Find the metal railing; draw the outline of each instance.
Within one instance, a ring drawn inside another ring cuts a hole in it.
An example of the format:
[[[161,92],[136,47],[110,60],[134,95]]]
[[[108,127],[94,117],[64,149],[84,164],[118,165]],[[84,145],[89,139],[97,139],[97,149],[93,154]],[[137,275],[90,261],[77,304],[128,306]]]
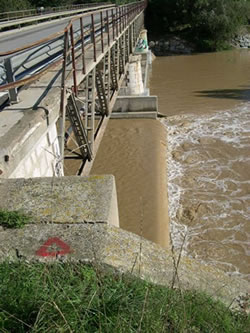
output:
[[[129,56],[134,50],[141,26],[135,26],[135,21],[140,15],[146,7],[146,2],[142,1],[128,5],[116,7],[110,11],[106,10],[98,13],[99,18],[97,26],[96,23],[97,16],[91,15],[90,33],[92,48],[87,52],[91,52],[95,67],[91,66],[86,67],[85,46],[84,41],[85,33],[83,28],[84,24],[84,16],[77,17],[70,22],[64,31],[64,51],[62,67],[61,86],[61,94],[58,137],[62,162],[64,153],[65,118],[68,96],[73,93],[74,96],[79,97],[83,101],[85,112],[85,128],[89,129],[89,140],[84,144],[90,147],[91,156],[95,156],[97,148],[100,142],[100,138],[99,134],[101,126],[105,128],[111,111],[126,73],[127,66],[129,61]],[[80,20],[81,32],[81,37],[78,39],[74,39],[74,32],[73,25],[76,20]],[[88,167],[92,162],[92,158],[82,157],[83,162],[78,174],[82,174],[83,166],[86,172],[85,164],[88,159]],[[96,104],[99,100],[99,113],[100,118],[97,126],[94,125],[96,121]],[[77,53],[76,46],[79,42],[81,47]],[[70,55],[71,59],[70,68],[68,59]],[[98,92],[98,84],[101,79],[101,84]],[[97,98],[94,96],[97,89]],[[105,80],[106,73],[109,78]],[[90,125],[88,125],[88,119],[90,119]],[[107,61],[109,65],[106,69]],[[99,35],[96,34],[98,29]],[[66,88],[70,85],[70,89]]]
[[[8,90],[13,97],[13,90],[24,85],[31,83],[41,77],[53,68],[63,62],[63,72],[65,69],[66,64],[65,59],[65,53],[67,57],[71,51],[72,55],[72,59],[73,73],[75,73],[75,46],[79,46],[80,42],[81,44],[83,64],[84,69],[84,42],[86,37],[91,37],[93,45],[93,58],[96,62],[96,42],[95,37],[97,29],[101,34],[102,46],[103,44],[103,31],[106,30],[108,35],[108,44],[117,37],[121,27],[129,23],[140,11],[144,10],[146,4],[145,0],[140,2],[132,3],[128,5],[121,6],[111,9],[111,13],[107,10],[99,10],[95,11],[91,14],[87,13],[73,18],[63,31],[60,31],[50,36],[31,44],[26,45],[20,48],[6,52],[0,53],[0,57],[7,57],[11,58],[19,56],[29,50],[28,58],[30,60],[35,58],[34,49],[44,48],[60,39],[63,46],[63,55],[58,53],[56,58],[51,60],[48,64],[43,66],[39,72],[27,77],[16,80],[15,75],[18,74],[17,69],[10,64],[11,60],[4,59],[5,69],[12,72],[6,75],[11,78],[7,84],[0,85],[0,92]],[[89,27],[88,32],[84,31],[84,21],[89,15],[91,18],[91,23]],[[80,20],[80,34],[73,31],[73,23]],[[99,21],[100,27],[96,26],[95,18],[97,14],[101,17]],[[74,81],[74,88],[77,93],[77,86],[75,78]],[[29,55],[33,53],[33,58]],[[26,62],[22,62],[21,66],[25,63]],[[75,35],[78,35],[75,40]],[[16,98],[12,101],[15,102]]]
[[[114,5],[112,4],[106,3],[103,5],[94,4],[94,6],[80,7],[78,9],[74,9],[61,11],[44,13],[37,15],[26,16],[6,21],[0,22],[0,30],[6,30],[8,31],[16,28],[20,28],[23,26],[28,26],[44,22],[48,24],[48,21],[52,22],[54,20],[68,17],[72,17],[72,16],[81,14],[82,13],[89,12],[94,9],[99,9],[100,10],[102,9],[114,7]]]
[[[68,98],[73,95],[71,108],[73,113],[75,107],[74,98],[77,98],[83,107],[84,128],[87,134],[80,139],[86,141],[78,144],[77,150],[82,150],[82,154],[76,154],[83,160],[78,174],[82,174],[83,170],[87,173],[99,146],[105,128],[120,88],[127,72],[130,56],[135,48],[143,22],[143,11],[146,6],[146,0],[105,10],[98,10],[91,13],[80,15],[71,20],[64,30],[37,42],[12,51],[0,54],[0,56],[9,56],[5,61],[5,68],[10,67],[8,77],[9,83],[0,86],[0,91],[9,90],[9,95],[15,103],[17,99],[17,93],[16,89],[24,85],[28,85],[40,78],[52,69],[56,67],[56,72],[61,75],[60,106],[58,117],[58,139],[60,151],[60,155],[57,165],[63,165],[65,145],[65,128],[66,110],[69,115],[69,105]],[[10,57],[27,52],[31,58],[36,56],[30,52],[59,42],[63,44],[58,55],[48,62],[38,72],[15,81],[15,76],[8,62]],[[86,154],[84,147],[88,147]],[[80,29],[75,30],[78,25]]]
[[[44,7],[39,7],[35,9],[34,8],[23,10],[16,11],[12,11],[0,13],[0,25],[2,21],[3,22],[20,19],[24,18],[31,17],[38,15],[45,15],[54,13],[58,13],[64,11],[76,10],[81,9],[98,6],[106,5],[109,3],[104,3],[100,2],[98,3],[90,3],[79,5],[73,5],[54,7],[50,7],[42,8]]]

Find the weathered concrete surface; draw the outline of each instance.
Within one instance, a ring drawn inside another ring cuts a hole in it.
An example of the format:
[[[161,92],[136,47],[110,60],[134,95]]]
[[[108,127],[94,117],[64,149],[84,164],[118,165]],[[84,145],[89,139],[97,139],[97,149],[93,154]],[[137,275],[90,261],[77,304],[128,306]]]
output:
[[[141,60],[141,56],[139,55],[135,55],[137,56],[132,56],[129,65],[128,73],[129,81],[128,85],[129,89],[129,95],[142,95],[144,91],[144,88],[142,79]]]
[[[62,225],[54,224],[42,225],[37,224],[33,225],[29,225],[22,229],[14,230],[0,230],[0,260],[4,260],[7,258],[15,261],[21,258],[29,261],[38,260],[44,262],[52,262],[58,260],[80,261],[107,264],[112,266],[123,272],[129,272],[149,281],[159,284],[171,286],[177,286],[186,289],[194,288],[200,291],[204,291],[216,298],[220,299],[228,305],[238,305],[236,300],[240,294],[244,295],[250,292],[249,284],[245,281],[237,278],[229,277],[223,272],[210,266],[203,265],[192,259],[183,256],[180,261],[176,276],[176,271],[171,251],[162,248],[155,244],[127,231],[115,227],[102,224],[66,224]],[[61,251],[60,246],[56,249],[46,245],[47,242],[53,242],[54,239],[64,242],[67,254],[60,255],[56,255],[57,251]]]
[[[34,105],[44,89],[40,87],[38,90],[30,94],[29,90],[23,90],[21,96],[21,100],[18,105],[9,106],[0,113],[0,177],[5,178],[23,177],[52,176],[60,172],[60,170],[56,170],[56,165],[59,154],[59,150],[56,130],[55,125],[58,118],[58,102],[55,98],[51,96],[44,105],[34,110]],[[48,105],[50,105],[50,111],[48,111]]]
[[[148,112],[150,111],[144,112],[145,111],[140,111],[138,112],[112,112],[111,117],[109,118],[114,119],[157,119],[157,112]]]
[[[0,107],[6,100],[7,102],[8,97],[8,93],[6,92],[0,92]]]
[[[16,179],[0,180],[0,208],[10,210],[20,210],[31,216],[33,223],[45,222],[52,223],[74,223],[95,222],[113,224],[119,227],[119,221],[115,181],[114,176],[110,175],[99,176],[83,177],[72,176],[60,178],[55,177],[45,178],[21,179]]]
[[[117,99],[113,109],[113,112],[158,112],[158,100],[157,96],[119,96]]]

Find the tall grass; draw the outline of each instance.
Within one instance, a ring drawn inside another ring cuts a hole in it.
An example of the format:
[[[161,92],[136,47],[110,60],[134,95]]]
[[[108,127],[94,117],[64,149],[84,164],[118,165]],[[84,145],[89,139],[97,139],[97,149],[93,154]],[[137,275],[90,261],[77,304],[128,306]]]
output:
[[[204,294],[193,291],[183,291],[151,284],[131,276],[122,275],[113,270],[95,267],[78,263],[58,263],[51,265],[38,263],[30,264],[24,262],[14,263],[5,262],[0,264],[0,332],[82,332],[103,332],[107,333],[114,332],[145,332],[149,333],[172,332],[234,332],[245,333],[249,332],[250,320],[244,313],[232,312],[221,303],[213,300]]]

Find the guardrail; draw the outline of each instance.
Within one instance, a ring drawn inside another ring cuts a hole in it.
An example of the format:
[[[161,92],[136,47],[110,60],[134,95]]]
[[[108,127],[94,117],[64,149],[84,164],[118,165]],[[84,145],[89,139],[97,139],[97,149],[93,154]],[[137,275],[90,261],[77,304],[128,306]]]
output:
[[[37,14],[36,9],[33,15],[28,15],[23,17],[5,21],[4,22],[0,22],[0,30],[3,29],[17,26],[19,29],[22,25],[27,24],[37,23],[41,21],[45,21],[58,18],[59,17],[63,17],[70,16],[78,14],[76,13],[88,12],[94,8],[99,9],[110,8],[115,6],[112,4],[107,4],[107,3],[103,5],[99,4],[92,4],[95,6],[76,6],[80,8],[69,9],[65,9],[65,11],[57,11],[53,12],[43,13],[39,15],[35,15]],[[56,7],[54,8],[58,8],[60,7]]]
[[[43,8],[45,7],[39,7],[35,9],[34,8],[23,10],[16,11],[12,11],[0,13],[0,24],[2,22],[24,18],[33,16],[38,15],[44,15],[54,13],[63,12],[61,11],[84,9],[89,7],[93,7],[98,6],[107,5],[107,3],[103,3],[99,2],[100,3],[89,3],[81,5],[73,5],[54,7],[49,7]]]
[[[21,79],[26,75],[30,75],[38,66],[42,67],[46,66],[46,62],[49,62],[62,55],[64,45],[63,38],[63,34],[50,40],[33,47],[14,54],[5,59],[2,63],[2,65],[0,61],[0,85],[6,83],[6,79],[8,82]],[[89,24],[84,27],[86,39],[85,37],[84,43],[90,42]],[[78,40],[81,34],[80,28],[74,32],[74,38]],[[7,80],[7,76],[10,72],[13,78],[11,80],[9,74],[9,80]],[[12,97],[12,102],[14,101]],[[99,33],[99,31],[96,32]]]
[[[61,80],[60,88],[60,95],[57,102],[59,109],[57,122],[58,128],[58,138],[60,154],[56,164],[58,168],[63,167],[64,158],[77,158],[83,160],[77,174],[81,175],[83,171],[87,173],[93,162],[93,157],[96,153],[120,88],[128,68],[130,56],[135,48],[143,22],[143,11],[146,6],[146,0],[105,10],[100,10],[74,17],[63,30],[49,37],[32,44],[0,55],[14,56],[23,52],[32,52],[32,50],[47,47],[58,42],[62,43],[60,53],[51,60],[46,59],[45,66],[36,73],[32,73],[30,77],[15,80],[9,57],[5,59],[5,67],[9,72],[7,76],[9,83],[1,86],[0,91],[9,90],[9,98],[17,98],[17,88],[35,81],[52,69],[56,69],[55,77]],[[77,148],[69,151],[73,154],[76,150],[81,152],[73,156],[64,156],[65,146],[65,126],[66,114],[70,117],[76,140]],[[82,115],[78,109],[75,98],[82,104]],[[86,44],[90,41],[91,45],[86,49]],[[78,25],[80,29],[75,30]],[[91,21],[88,23],[88,16]]]
[[[122,26],[127,25],[140,11],[144,10],[146,3],[145,1],[141,1],[118,7],[111,9],[111,14],[108,9],[94,11],[90,14],[83,14],[72,19],[65,29],[39,41],[8,52],[0,53],[0,57],[5,57],[4,62],[0,67],[4,66],[6,74],[7,84],[0,85],[0,92],[8,90],[9,91],[10,101],[15,103],[17,100],[17,88],[33,82],[61,63],[63,64],[63,71],[62,76],[64,76],[67,61],[65,60],[71,52],[72,69],[74,81],[74,89],[77,93],[77,86],[75,74],[76,73],[75,54],[76,48],[81,47],[83,67],[83,72],[85,68],[85,53],[84,51],[86,38],[91,38],[91,42],[93,43],[93,58],[96,62],[96,41],[95,39],[96,33],[100,33],[101,37],[101,44],[103,49],[103,31],[105,30],[108,35],[108,44],[118,36],[118,31],[120,31]],[[21,61],[19,65],[13,68],[11,58],[22,55],[26,52],[26,58],[33,60],[38,57],[40,49],[48,48],[59,40],[61,44],[61,51],[51,59],[48,55],[45,57],[48,61],[39,69],[33,67],[36,73],[29,73],[30,77],[23,77],[17,68],[24,65],[26,61]],[[92,19],[89,27],[88,34],[84,28],[84,21],[88,15]],[[74,32],[73,27],[73,23],[79,20],[80,26],[80,30]],[[19,74],[22,78],[16,80],[15,76]],[[96,23],[96,15],[99,15],[99,19]],[[95,25],[100,22],[100,27]],[[61,81],[64,82],[65,78]]]

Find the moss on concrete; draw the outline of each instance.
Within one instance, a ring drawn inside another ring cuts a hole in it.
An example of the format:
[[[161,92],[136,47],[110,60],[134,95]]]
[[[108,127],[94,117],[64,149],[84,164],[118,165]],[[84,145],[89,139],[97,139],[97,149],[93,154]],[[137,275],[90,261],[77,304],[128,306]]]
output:
[[[23,229],[5,230],[0,228],[0,261],[6,260],[15,261],[23,259],[29,262],[37,261],[46,262],[64,261],[85,262],[92,262],[103,265],[110,265],[122,272],[128,272],[147,280],[162,285],[175,286],[185,289],[195,289],[206,293],[221,300],[228,305],[238,306],[237,300],[242,295],[247,299],[245,295],[250,294],[250,287],[248,282],[235,277],[230,277],[223,272],[211,266],[205,265],[183,255],[177,269],[175,256],[178,255],[134,234],[107,224],[98,222],[108,222],[114,185],[113,176],[84,177],[77,177],[0,180],[0,209],[18,210],[22,209],[25,214],[31,215],[31,224],[26,225]],[[66,244],[66,252],[59,252],[63,249],[61,244]],[[51,242],[57,245],[58,249],[52,249]],[[40,254],[46,252],[47,255]]]
[[[174,285],[183,289],[195,289],[200,291],[204,291],[210,295],[221,300],[228,305],[230,304],[237,305],[237,298],[250,292],[249,284],[245,281],[238,278],[228,276],[223,272],[211,266],[207,266],[187,257],[183,256],[176,272],[171,251],[164,249],[159,246],[136,235],[116,227],[103,224],[51,224],[45,225],[37,224],[27,226],[23,229],[10,231],[11,230],[0,231],[0,260],[2,261],[8,258],[12,261],[18,260],[22,258],[29,261],[54,262],[58,260],[63,261],[76,261],[91,262],[113,266],[122,272],[128,272],[147,280],[162,285],[172,286]],[[70,253],[63,255],[43,257],[36,254],[39,249],[50,239],[57,237],[70,247]]]
[[[60,178],[41,178],[0,180],[0,208],[4,209],[15,210],[25,209],[25,212],[32,217],[32,222],[37,223],[41,222],[68,223],[98,222],[109,223],[113,194],[115,191],[115,183],[113,175],[100,175],[102,176],[80,177],[73,176]]]

